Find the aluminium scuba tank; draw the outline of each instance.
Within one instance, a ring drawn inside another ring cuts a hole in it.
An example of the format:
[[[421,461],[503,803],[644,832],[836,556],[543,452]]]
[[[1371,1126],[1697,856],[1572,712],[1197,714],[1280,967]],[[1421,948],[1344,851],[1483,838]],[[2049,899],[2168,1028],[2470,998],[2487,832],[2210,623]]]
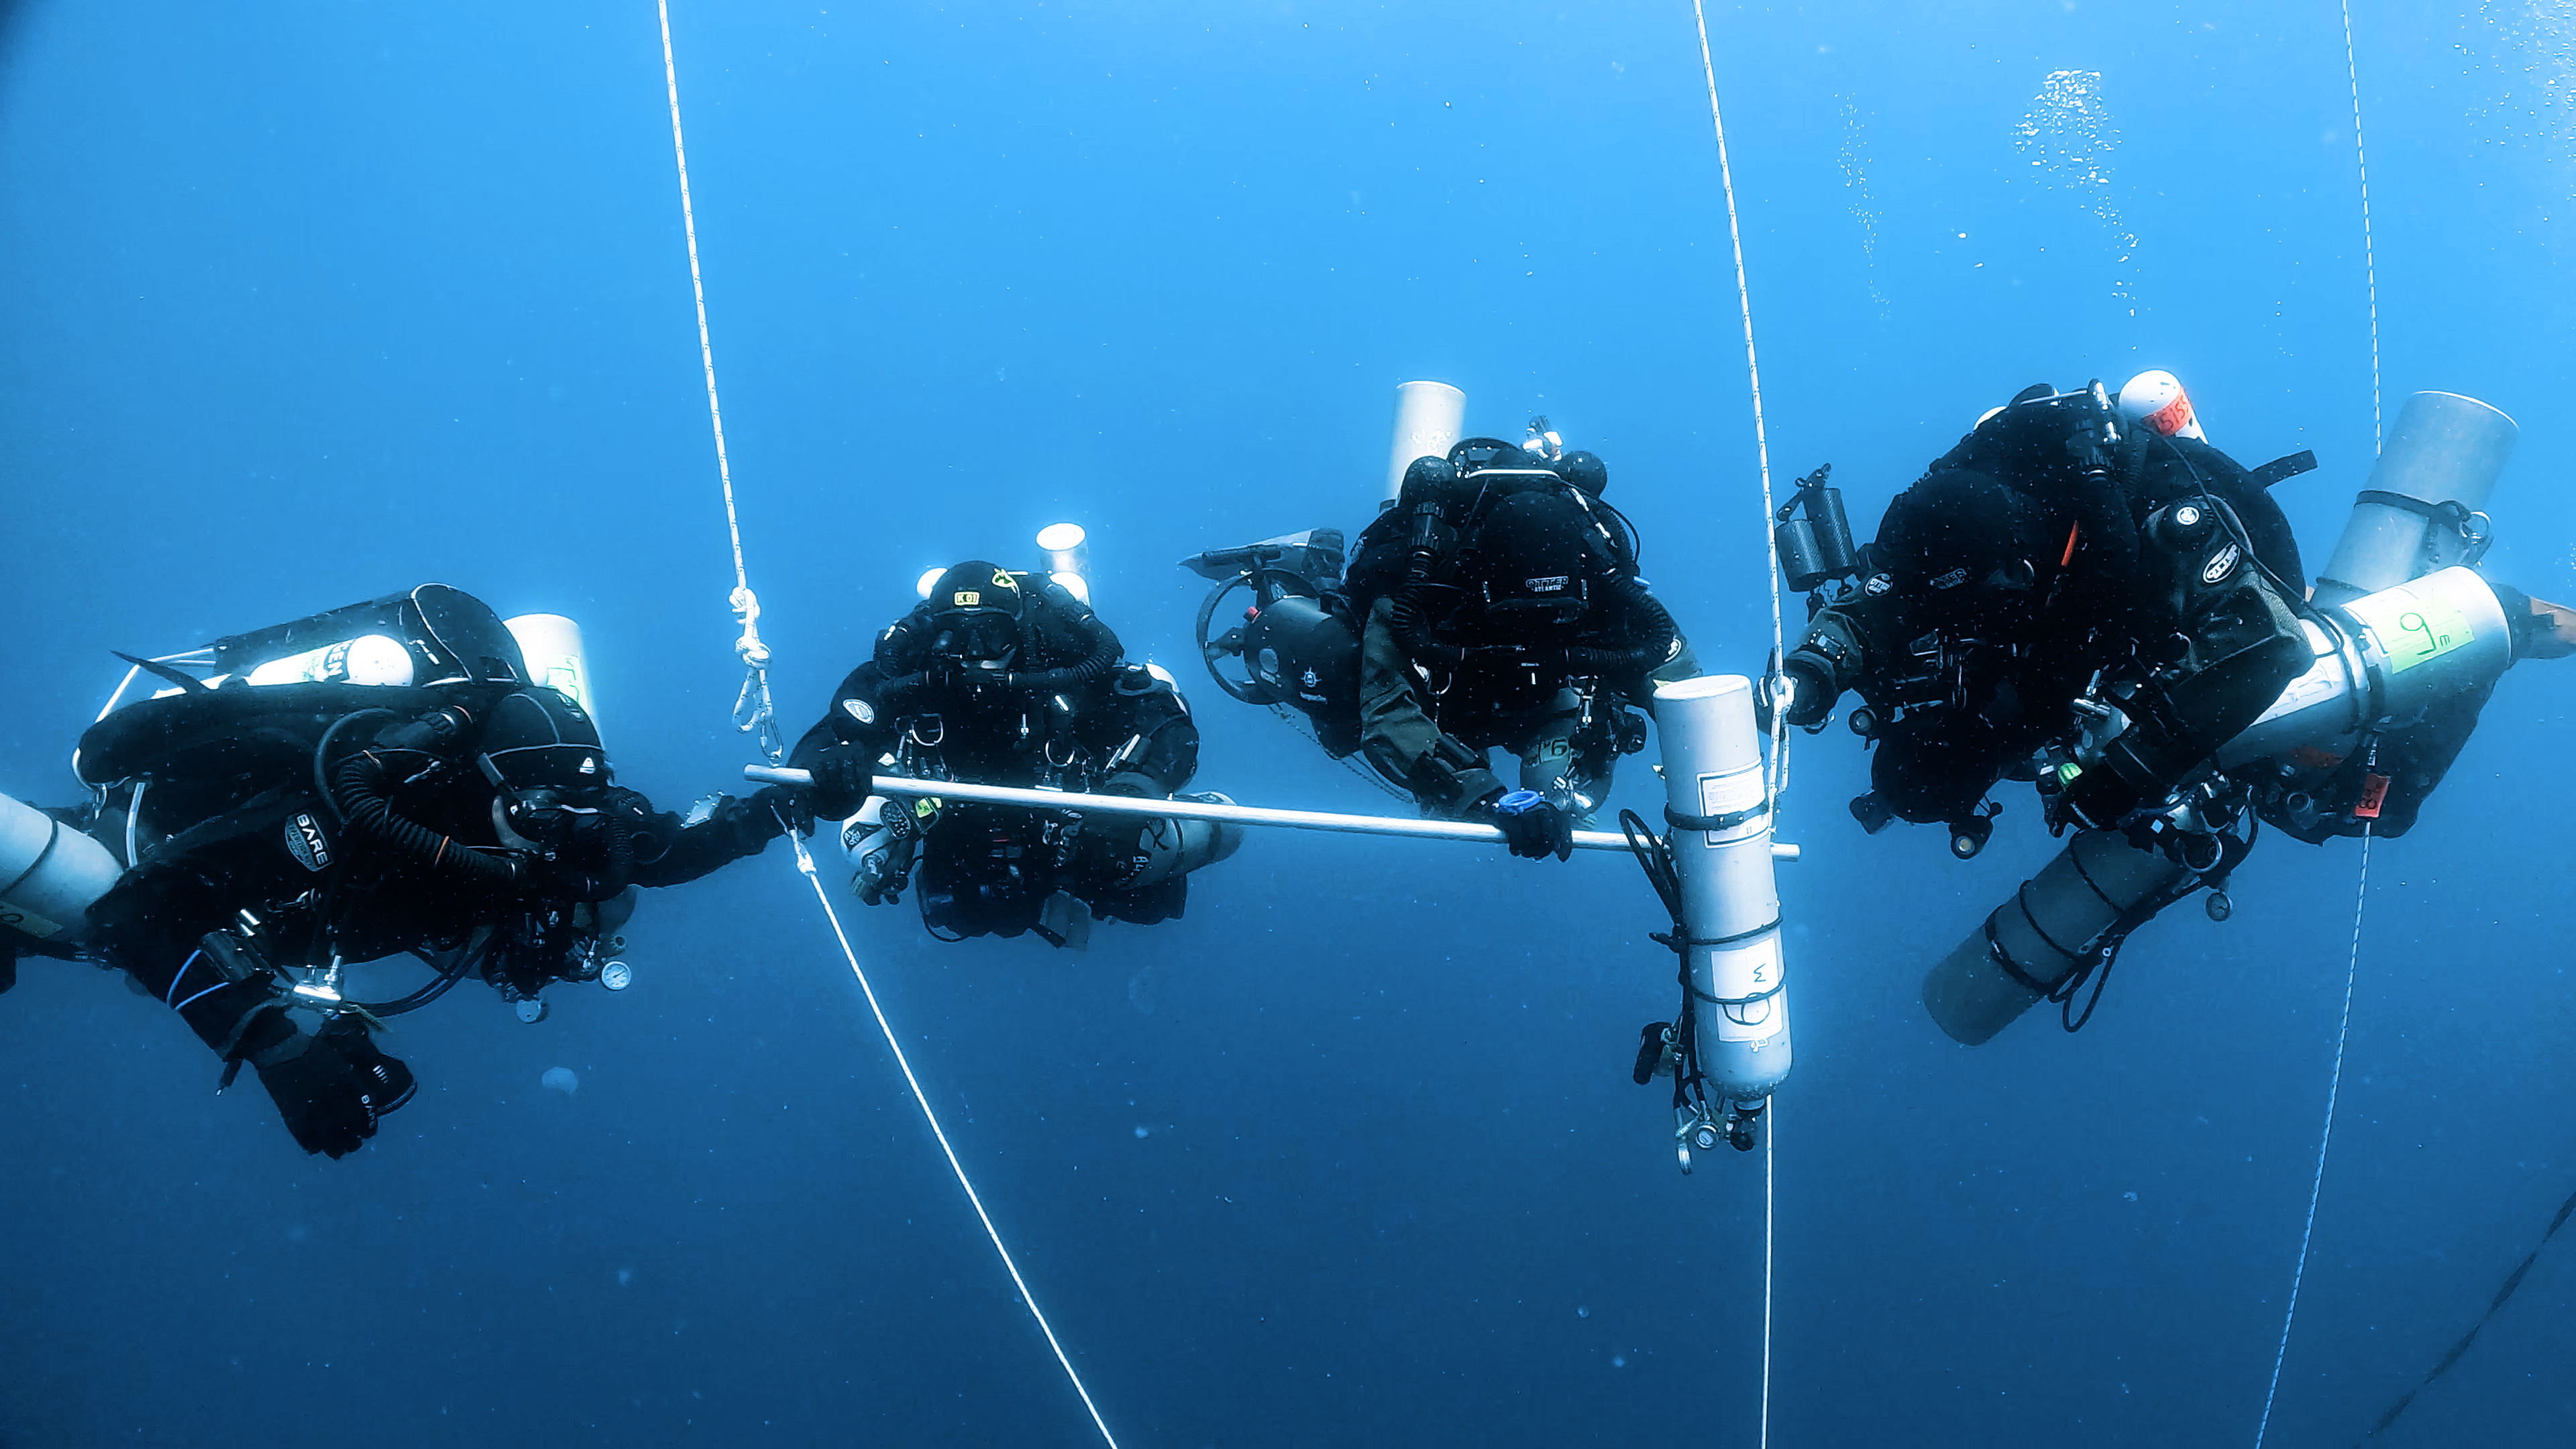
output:
[[[2321,611],[2328,628],[2311,619],[2301,621],[2314,659],[2260,718],[2215,753],[2222,769],[2310,748],[2338,758],[2349,753],[2363,730],[2381,721],[2410,719],[2435,700],[2490,685],[2514,662],[2510,625],[2494,589],[2470,568],[2453,566]]]
[[[1395,506],[1407,471],[1415,460],[1425,457],[1446,457],[1463,435],[1465,395],[1459,388],[1433,381],[1412,381],[1399,384],[1389,466],[1379,510]]]
[[[1034,541],[1045,558],[1045,567],[1049,578],[1087,606],[1091,601],[1088,580],[1090,557],[1086,531],[1078,524],[1068,522],[1049,525],[1039,531]]]
[[[2059,855],[1990,914],[1986,921],[1925,975],[1922,990],[1924,1005],[1942,1030],[1961,1045],[1981,1045],[2074,975],[2086,950],[2133,908],[2182,884],[2193,873],[2162,855],[2136,849],[2118,831],[2079,830]]]
[[[1718,825],[1717,829],[1672,827],[1670,843],[1689,943],[1685,963],[1686,988],[1696,1000],[1694,1051],[1713,1092],[1740,1108],[1757,1108],[1788,1076],[1793,1060],[1780,929],[1781,914],[1771,853],[1773,827],[1750,681],[1741,676],[1708,676],[1662,685],[1654,692],[1669,813]]]
[[[0,925],[43,939],[77,941],[87,931],[87,908],[113,886],[123,871],[107,847],[16,799],[0,794]]]
[[[2518,440],[2518,426],[2509,416],[2483,402],[2457,394],[2428,391],[2409,396],[2356,503],[2329,562],[2316,581],[2315,602],[2340,604],[2396,585],[2444,566],[2471,561],[2468,525],[2473,511],[2482,508]]]
[[[528,682],[554,689],[580,706],[596,725],[598,717],[587,654],[579,624],[570,618],[554,614],[527,614],[503,620],[504,626],[520,646],[526,665]]]
[[[371,633],[271,660],[252,668],[243,677],[249,684],[262,686],[301,683],[341,683],[376,686],[408,686],[415,680],[415,660],[401,641],[388,635]]]

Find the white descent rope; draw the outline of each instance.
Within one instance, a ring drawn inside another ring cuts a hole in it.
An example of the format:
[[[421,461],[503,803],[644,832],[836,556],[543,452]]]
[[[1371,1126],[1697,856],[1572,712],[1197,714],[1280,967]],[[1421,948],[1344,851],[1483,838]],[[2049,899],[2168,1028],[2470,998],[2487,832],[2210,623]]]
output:
[[[810,883],[886,1041],[952,1171],[1016,1287],[1023,1302],[1051,1348],[1104,1441],[1113,1449],[1118,1445],[1027,1284],[980,1199],[914,1073],[858,959],[803,840],[791,830],[785,836],[795,851],[797,866]]]
[[[1773,643],[1772,668],[1776,672],[1785,653],[1780,570],[1773,521],[1773,494],[1753,321],[1738,214],[1702,0],[1692,0],[1719,162],[1744,334],[1762,498],[1761,533],[1766,543]],[[1761,1449],[1767,1449],[1772,1350],[1773,1135],[1776,1131],[1776,1100],[1767,1114],[1774,1119],[1765,1123],[1764,1272],[1761,1414]],[[1776,831],[1779,797],[1786,784],[1787,754],[1786,710],[1772,709],[1771,751],[1766,774],[1766,795]]]
[[[733,714],[738,730],[757,734],[762,750],[774,764],[784,757],[783,741],[777,729],[767,675],[771,655],[757,634],[760,606],[749,585],[722,423],[696,238],[666,0],[657,0],[666,79],[702,359],[736,580],[730,604],[743,630],[735,646],[747,674]],[[1001,1238],[914,1073],[858,959],[803,840],[781,820],[782,831],[794,852],[797,867],[812,887],[887,1044],[947,1162],[1030,1313],[1059,1362],[1104,1442],[1114,1449],[1118,1445]]]
[[[1738,214],[1702,0],[1692,0],[1719,161],[1744,334],[1762,500],[1761,532],[1766,542],[1769,572],[1774,669],[1785,653],[1784,630],[1777,542],[1773,529],[1773,492],[1753,321]],[[1773,750],[1767,787],[1775,802],[1785,781],[1787,736],[1784,711],[1774,710],[1771,733]]]
[[[2311,1243],[2334,1122],[2342,1066],[2346,1050],[2362,932],[2373,824],[2365,821],[2346,987],[2330,1083],[2327,1110],[2297,1264],[2255,1443],[2258,1449],[2265,1440],[2290,1337]],[[2384,442],[2375,267],[2357,65],[2349,2],[2344,0],[2340,7],[2353,113],[2370,332],[2374,457]]]
[[[2379,320],[2377,315],[2375,270],[2361,109],[2349,0],[2343,0],[2342,17],[2355,125],[2356,159],[2365,252],[2365,272],[2369,309],[2374,440],[2374,456],[2382,442],[2382,412],[2379,343]]]
[[[2368,868],[2373,825],[2366,821],[2363,832],[2359,883],[2357,890],[2346,987],[2329,1090],[2325,1124],[2321,1138],[2301,1245],[2274,1365],[2255,1444],[2258,1449],[2264,1441],[2290,1337],[2311,1240],[2330,1145],[2355,988],[2366,901]]]
[[[742,631],[734,647],[747,672],[732,715],[739,732],[754,734],[762,751],[774,763],[784,757],[784,743],[777,728],[768,679],[771,655],[757,632],[760,605],[748,582],[713,359],[698,250],[666,0],[657,0],[666,82],[698,333],[736,583],[729,602]]]
[[[1767,1449],[1772,1359],[1773,1279],[1773,1154],[1776,1137],[1778,1109],[1774,1098],[1765,1113],[1764,1136],[1764,1260],[1763,1339],[1760,1432],[1759,1449]]]

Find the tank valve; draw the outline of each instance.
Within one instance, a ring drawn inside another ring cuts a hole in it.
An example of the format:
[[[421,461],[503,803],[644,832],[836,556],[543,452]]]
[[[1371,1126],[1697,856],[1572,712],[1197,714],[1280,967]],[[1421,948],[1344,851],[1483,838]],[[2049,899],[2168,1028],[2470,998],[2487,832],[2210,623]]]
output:
[[[1727,1142],[1740,1152],[1749,1152],[1758,1144],[1760,1120],[1767,1103],[1767,1097],[1763,1102],[1747,1103],[1730,1102],[1727,1107],[1725,1133]]]

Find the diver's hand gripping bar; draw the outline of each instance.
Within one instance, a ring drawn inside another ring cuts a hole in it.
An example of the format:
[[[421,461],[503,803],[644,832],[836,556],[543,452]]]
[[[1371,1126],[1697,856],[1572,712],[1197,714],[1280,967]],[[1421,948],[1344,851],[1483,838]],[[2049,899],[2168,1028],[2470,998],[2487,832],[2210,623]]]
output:
[[[892,797],[921,797],[1152,818],[1185,819],[1341,833],[1405,837],[1501,845],[1507,838],[1498,827],[1455,821],[1408,819],[1287,810],[1196,802],[1007,787],[880,775],[872,781],[874,794]],[[752,765],[744,767],[744,779],[765,784],[810,786],[810,771],[793,768]],[[1576,831],[1572,838],[1576,849],[1627,852],[1630,848],[1624,834],[1604,831]],[[1796,861],[1800,847],[1774,843],[1770,849],[1775,860]]]

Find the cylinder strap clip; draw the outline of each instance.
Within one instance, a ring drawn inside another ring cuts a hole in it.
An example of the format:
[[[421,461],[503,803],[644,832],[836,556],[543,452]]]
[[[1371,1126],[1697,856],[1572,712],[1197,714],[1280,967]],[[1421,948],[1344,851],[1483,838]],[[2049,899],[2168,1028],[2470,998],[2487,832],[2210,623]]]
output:
[[[1768,798],[1745,810],[1712,816],[1679,813],[1668,804],[1663,809],[1664,818],[1669,825],[1681,831],[1715,833],[1730,830],[1766,815],[1771,808]]]

